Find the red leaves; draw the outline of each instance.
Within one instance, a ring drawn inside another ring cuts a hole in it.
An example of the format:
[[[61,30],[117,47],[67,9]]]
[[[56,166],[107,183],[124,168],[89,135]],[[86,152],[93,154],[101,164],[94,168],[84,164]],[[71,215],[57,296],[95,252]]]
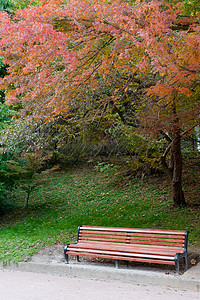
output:
[[[50,114],[59,113],[66,113],[70,97],[74,97],[74,93],[78,91],[80,86],[89,80],[93,87],[98,86],[97,73],[105,78],[116,69],[122,74],[136,73],[143,76],[152,73],[159,76],[158,83],[147,91],[150,97],[170,98],[174,89],[180,94],[187,97],[191,97],[191,84],[196,78],[200,68],[199,57],[199,27],[195,25],[195,33],[175,32],[171,27],[176,21],[180,5],[171,7],[160,1],[140,2],[131,5],[120,1],[100,2],[72,0],[66,4],[65,9],[58,5],[56,1],[44,1],[41,7],[28,8],[17,12],[15,20],[11,20],[6,13],[0,13],[0,53],[9,65],[9,75],[1,81],[7,91],[7,100],[12,101],[23,101],[27,106],[29,110],[36,111],[37,117],[46,117]],[[62,21],[65,26],[59,30],[52,26],[53,20]]]
[[[9,20],[8,14],[0,13],[0,19],[1,25],[0,34],[2,38],[0,41],[0,53],[5,58],[5,62],[9,65],[9,75],[2,80],[3,85],[7,91],[7,100],[10,102],[25,102],[24,111],[28,110],[30,114],[30,108],[32,111],[37,110],[38,117],[44,117],[55,112],[60,113],[59,108],[64,111],[65,107],[56,102],[52,104],[52,99],[56,100],[58,96],[54,94],[57,85],[61,87],[60,91],[62,92],[62,86],[63,76],[59,76],[61,69],[70,72],[76,68],[77,60],[76,53],[72,52],[67,49],[68,37],[63,33],[55,31],[50,22],[57,11],[59,16],[61,11],[49,6],[48,9],[44,5],[43,7],[26,9],[18,13],[16,18],[24,18],[18,22]],[[40,101],[43,101],[43,110],[41,110]],[[51,103],[51,112],[49,103]]]

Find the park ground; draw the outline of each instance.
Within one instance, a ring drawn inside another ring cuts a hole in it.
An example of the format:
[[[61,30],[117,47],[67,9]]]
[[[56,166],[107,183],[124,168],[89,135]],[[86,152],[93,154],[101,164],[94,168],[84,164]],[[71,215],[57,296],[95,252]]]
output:
[[[103,299],[108,300],[119,299],[123,300],[134,299],[136,300],[140,298],[146,300],[166,300],[170,298],[172,300],[199,300],[200,296],[199,292],[181,291],[176,289],[164,288],[152,286],[136,285],[128,283],[124,283],[108,281],[90,280],[62,277],[57,275],[43,274],[38,274],[18,271],[0,270],[0,279],[1,299],[12,300],[10,299],[21,300],[45,300],[66,299],[79,300],[77,299],[86,300],[101,300]]]

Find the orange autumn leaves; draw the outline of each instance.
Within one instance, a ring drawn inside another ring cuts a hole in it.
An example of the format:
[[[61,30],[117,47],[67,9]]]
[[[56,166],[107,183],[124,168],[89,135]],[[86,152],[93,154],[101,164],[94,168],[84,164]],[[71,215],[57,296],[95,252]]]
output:
[[[118,1],[79,1],[73,0],[62,6],[55,1],[45,1],[41,7],[30,8],[17,12],[14,20],[5,13],[0,13],[0,33],[1,37],[0,44],[1,53],[9,67],[9,74],[1,80],[1,86],[6,89],[7,99],[10,103],[20,102],[23,104],[22,115],[31,114],[37,118],[49,118],[57,114],[67,114],[70,100],[74,98],[82,85],[88,84],[92,88],[98,86],[98,74],[106,78],[115,70],[126,76],[134,73],[141,74],[155,74],[158,79],[157,83],[148,90],[149,101],[157,96],[159,99],[153,109],[163,110],[176,90],[180,97],[192,97],[195,83],[198,79],[200,66],[199,27],[193,23],[193,31],[189,33],[184,31],[175,32],[172,28],[172,24],[176,22],[181,7],[178,5],[171,7],[159,1],[143,2],[137,1],[131,5],[126,2]],[[58,30],[52,25],[54,18],[63,19],[68,26],[69,30]]]

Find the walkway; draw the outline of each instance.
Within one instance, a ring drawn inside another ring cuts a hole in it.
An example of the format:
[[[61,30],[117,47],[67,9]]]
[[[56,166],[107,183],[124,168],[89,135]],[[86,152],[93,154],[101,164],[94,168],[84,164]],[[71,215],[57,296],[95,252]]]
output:
[[[9,270],[2,269],[4,270],[0,270],[0,300],[7,300],[65,300],[123,300],[136,300],[140,299],[145,300],[191,300],[200,300],[200,295],[198,292],[182,291],[176,289],[164,288],[159,287],[138,285],[116,281],[104,281],[94,280],[75,278],[71,278],[57,275],[32,273],[23,271]]]

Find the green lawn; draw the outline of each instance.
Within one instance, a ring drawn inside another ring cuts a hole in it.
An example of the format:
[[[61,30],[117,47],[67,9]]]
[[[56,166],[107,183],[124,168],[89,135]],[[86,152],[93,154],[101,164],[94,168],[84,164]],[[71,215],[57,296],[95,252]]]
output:
[[[75,168],[55,173],[49,177],[48,183],[44,186],[40,186],[31,196],[28,213],[24,208],[25,204],[24,195],[20,190],[16,191],[17,201],[18,206],[15,211],[1,218],[0,227],[0,260],[7,261],[11,260],[17,262],[34,253],[46,245],[61,243],[65,244],[74,241],[78,225],[96,225],[126,227],[131,227],[154,228],[189,230],[189,243],[190,247],[200,247],[200,207],[193,205],[190,198],[190,204],[187,208],[175,209],[172,205],[170,186],[162,184],[160,179],[155,178],[148,181],[141,182],[136,180],[126,184],[112,184],[112,180],[110,174],[103,174],[98,172],[91,168],[80,166]],[[199,193],[199,187],[196,187],[197,193]]]

